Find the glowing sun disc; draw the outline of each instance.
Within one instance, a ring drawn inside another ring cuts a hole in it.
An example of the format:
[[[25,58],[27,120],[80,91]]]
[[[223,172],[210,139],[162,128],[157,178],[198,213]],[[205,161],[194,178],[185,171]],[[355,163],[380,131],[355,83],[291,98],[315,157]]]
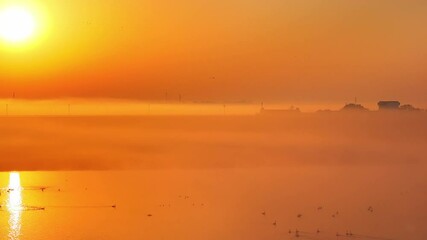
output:
[[[11,42],[19,42],[23,41],[27,39],[34,33],[36,26],[35,20],[31,13],[27,9],[17,6],[13,6],[0,10],[0,37],[6,41]]]

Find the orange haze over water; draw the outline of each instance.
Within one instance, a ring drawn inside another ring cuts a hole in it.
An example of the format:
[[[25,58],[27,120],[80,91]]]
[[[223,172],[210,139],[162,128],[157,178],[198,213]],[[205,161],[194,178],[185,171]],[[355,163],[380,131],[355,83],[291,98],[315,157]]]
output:
[[[316,111],[320,109],[338,110],[353,101],[374,110],[378,100],[396,100],[425,109],[427,102],[427,0],[138,0],[0,0],[0,13],[7,5],[16,4],[34,17],[37,26],[33,35],[18,44],[0,40],[0,239],[18,240],[89,239],[257,240],[262,239],[332,239],[425,240],[427,235],[427,180],[426,175],[427,111],[411,111],[408,105],[395,111],[352,111],[357,105],[350,105],[350,111]],[[260,114],[261,105],[268,109],[299,109],[303,111],[267,111]],[[5,30],[0,23],[0,36],[4,38]],[[14,35],[14,27],[5,32]]]

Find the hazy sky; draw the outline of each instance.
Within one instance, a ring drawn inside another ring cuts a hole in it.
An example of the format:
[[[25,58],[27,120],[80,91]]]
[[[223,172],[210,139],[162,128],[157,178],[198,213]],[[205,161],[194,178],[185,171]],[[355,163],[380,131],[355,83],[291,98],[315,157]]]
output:
[[[146,99],[163,99],[167,91],[170,98],[177,98],[179,93],[186,99],[200,100],[299,101],[348,101],[357,96],[362,100],[369,101],[385,98],[417,103],[426,103],[427,75],[427,1],[423,0],[243,0],[187,0],[167,1],[163,0],[119,1],[106,0],[40,1],[0,1],[0,7],[10,3],[18,3],[32,9],[37,16],[39,26],[38,35],[17,47],[0,41],[0,97],[10,97],[14,91],[18,97],[32,98],[87,97],[112,97]]]

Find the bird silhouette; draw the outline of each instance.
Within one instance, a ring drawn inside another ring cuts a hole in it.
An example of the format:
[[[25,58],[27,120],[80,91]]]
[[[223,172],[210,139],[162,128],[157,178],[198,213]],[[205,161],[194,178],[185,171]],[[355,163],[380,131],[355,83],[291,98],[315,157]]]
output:
[[[346,232],[346,236],[350,236],[349,237],[353,236],[352,232],[347,230]]]
[[[295,237],[298,237],[296,238],[300,237],[299,230],[297,228],[295,232]]]

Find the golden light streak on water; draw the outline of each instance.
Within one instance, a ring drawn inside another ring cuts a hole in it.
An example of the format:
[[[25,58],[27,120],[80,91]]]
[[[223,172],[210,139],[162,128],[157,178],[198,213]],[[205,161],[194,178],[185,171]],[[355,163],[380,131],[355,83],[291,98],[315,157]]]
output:
[[[22,190],[20,182],[20,174],[16,172],[11,172],[9,175],[9,185],[7,190],[9,194],[6,204],[7,209],[10,215],[9,218],[9,240],[18,240],[20,235],[21,225],[22,201]]]

